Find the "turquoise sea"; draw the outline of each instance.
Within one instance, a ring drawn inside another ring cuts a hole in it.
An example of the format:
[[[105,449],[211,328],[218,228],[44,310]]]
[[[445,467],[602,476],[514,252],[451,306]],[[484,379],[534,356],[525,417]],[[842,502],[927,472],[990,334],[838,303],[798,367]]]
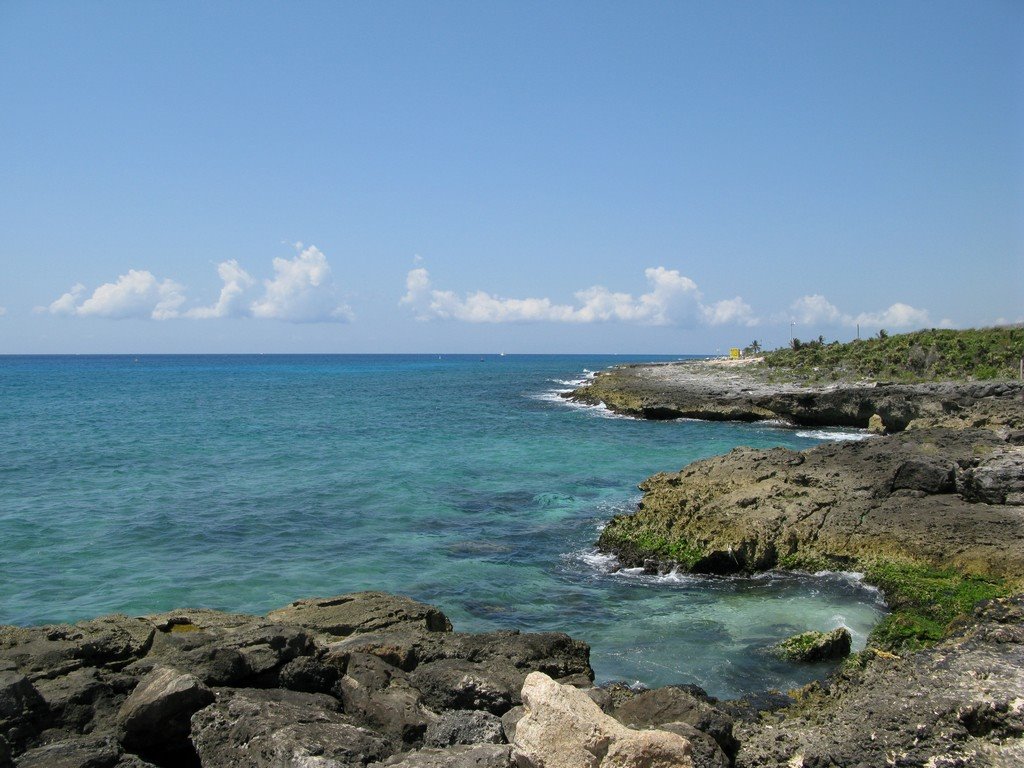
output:
[[[191,605],[260,613],[299,598],[369,589],[399,592],[442,607],[459,630],[562,630],[591,643],[598,680],[621,679],[653,685],[693,681],[720,696],[799,685],[825,671],[779,663],[764,653],[765,646],[795,632],[847,625],[859,644],[884,610],[876,594],[847,575],[772,575],[749,580],[621,573],[592,549],[601,525],[614,514],[634,508],[643,478],[740,445],[806,447],[847,433],[801,432],[778,426],[686,421],[644,422],[567,404],[555,393],[607,366],[630,361],[626,356],[287,355],[283,356],[104,356],[0,357],[0,623],[28,624],[70,621],[116,611],[137,614]]]

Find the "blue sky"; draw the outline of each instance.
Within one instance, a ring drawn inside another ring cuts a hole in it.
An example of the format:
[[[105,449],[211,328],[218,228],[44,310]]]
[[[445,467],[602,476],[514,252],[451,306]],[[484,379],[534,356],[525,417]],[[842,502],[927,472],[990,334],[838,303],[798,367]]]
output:
[[[796,336],[848,339],[856,335],[946,325],[963,327],[1024,320],[1024,4],[1019,2],[535,3],[85,3],[3,2],[0,16],[0,353],[283,352],[712,352],[756,339],[774,347]]]

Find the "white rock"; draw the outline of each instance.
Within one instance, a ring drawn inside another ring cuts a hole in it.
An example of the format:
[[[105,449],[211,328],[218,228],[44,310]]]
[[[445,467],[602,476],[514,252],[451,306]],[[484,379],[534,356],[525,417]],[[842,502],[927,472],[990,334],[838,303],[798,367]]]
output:
[[[513,744],[513,756],[519,768],[692,768],[690,743],[681,736],[663,731],[629,729],[607,715],[581,690],[559,684],[543,673],[535,672],[527,676],[522,692],[525,714],[516,726]]]

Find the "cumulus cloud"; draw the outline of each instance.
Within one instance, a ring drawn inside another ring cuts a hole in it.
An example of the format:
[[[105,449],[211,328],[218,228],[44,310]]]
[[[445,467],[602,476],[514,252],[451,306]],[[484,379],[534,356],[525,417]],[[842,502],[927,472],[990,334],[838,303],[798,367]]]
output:
[[[828,324],[840,323],[847,324],[848,320],[837,307],[820,294],[802,296],[790,305],[791,317],[794,321],[803,325]]]
[[[881,312],[865,313],[859,313],[853,321],[861,325],[898,328],[927,327],[930,322],[927,310],[918,309],[904,303],[897,302]]]
[[[90,294],[84,284],[77,284],[48,305],[35,308],[37,312],[81,317],[172,319],[176,318],[209,319],[232,317],[253,317],[299,322],[346,321],[352,318],[351,309],[336,299],[337,291],[326,256],[314,246],[303,248],[300,242],[295,246],[299,252],[293,259],[277,258],[273,260],[274,277],[263,281],[263,296],[251,301],[256,280],[234,259],[221,262],[217,268],[222,285],[217,302],[212,305],[183,309],[186,299],[183,286],[171,279],[158,280],[150,271],[131,269],[114,282],[101,285]]]
[[[700,292],[695,282],[677,271],[658,266],[644,270],[650,289],[637,297],[629,293],[612,291],[602,286],[595,286],[575,292],[575,304],[557,304],[546,298],[505,298],[479,290],[461,297],[453,291],[433,289],[427,268],[417,266],[407,274],[405,295],[400,300],[400,304],[412,306],[420,319],[450,319],[478,323],[535,322],[587,323],[617,321],[648,325],[679,325],[702,321],[715,324],[734,323],[753,325],[758,323],[750,307],[739,297],[710,305],[702,305]]]
[[[824,325],[842,325],[852,327],[858,325],[870,327],[902,329],[928,327],[931,323],[929,313],[923,309],[916,308],[901,302],[894,303],[886,309],[874,312],[862,312],[855,315],[843,312],[820,294],[802,296],[791,304],[788,318],[799,324],[807,326]],[[952,323],[948,320],[943,320],[939,325]],[[783,322],[784,317],[780,315],[776,319]]]
[[[115,319],[136,318],[168,319],[179,316],[179,308],[186,301],[181,284],[169,279],[159,280],[149,271],[132,269],[112,283],[106,283],[96,288],[90,296],[82,300],[87,291],[84,285],[77,284],[45,308],[49,313],[87,317],[99,317]]]
[[[702,307],[703,319],[710,325],[716,325],[733,324],[753,327],[759,324],[760,320],[755,316],[751,306],[738,296],[732,299],[722,300]]]
[[[331,270],[325,255],[313,245],[303,249],[301,243],[296,243],[300,253],[292,259],[278,258],[273,259],[274,278],[264,281],[265,295],[251,304],[250,308],[253,318],[278,319],[296,322],[315,322],[328,320],[343,321],[352,319],[352,309],[336,300],[334,285],[330,280]]]
[[[218,272],[223,284],[217,303],[209,307],[197,307],[189,310],[185,313],[186,317],[198,319],[216,318],[238,316],[244,314],[245,308],[240,299],[247,289],[254,284],[254,280],[245,270],[241,268],[236,260],[232,259],[218,264]]]

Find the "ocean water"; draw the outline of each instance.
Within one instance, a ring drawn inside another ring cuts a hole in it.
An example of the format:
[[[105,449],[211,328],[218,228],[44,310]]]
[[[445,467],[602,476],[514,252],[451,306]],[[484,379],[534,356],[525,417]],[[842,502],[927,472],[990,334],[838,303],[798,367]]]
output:
[[[137,614],[190,606],[260,613],[299,598],[378,588],[440,605],[459,630],[563,630],[590,643],[598,680],[620,679],[652,685],[695,681],[719,697],[803,684],[827,669],[783,664],[764,653],[767,645],[796,632],[847,625],[860,645],[884,609],[877,594],[846,574],[772,575],[752,579],[654,576],[618,571],[592,548],[603,522],[635,507],[643,478],[741,445],[807,447],[826,439],[861,437],[839,432],[801,432],[778,426],[688,421],[646,422],[567,404],[556,394],[603,367],[631,360],[623,356],[337,356],[112,356],[0,357],[0,623],[29,624],[70,621],[116,611]]]

